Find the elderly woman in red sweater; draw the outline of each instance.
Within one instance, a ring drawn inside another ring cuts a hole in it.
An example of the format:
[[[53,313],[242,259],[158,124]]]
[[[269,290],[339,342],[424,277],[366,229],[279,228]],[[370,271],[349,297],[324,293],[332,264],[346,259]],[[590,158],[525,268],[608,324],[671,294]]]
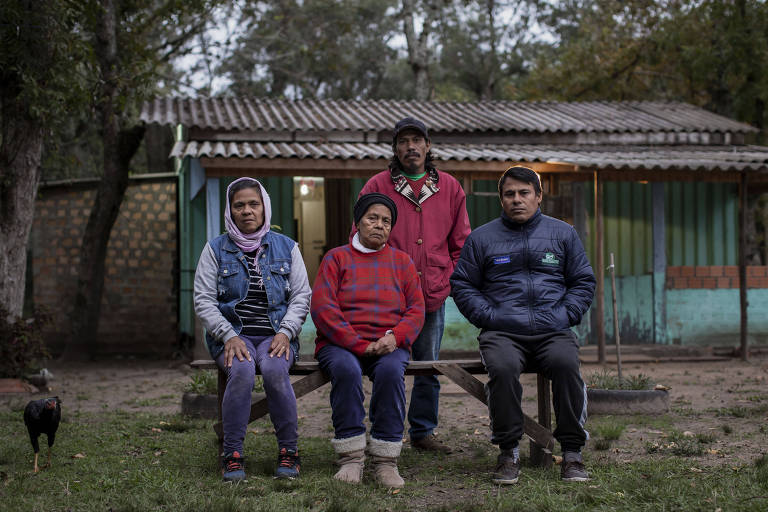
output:
[[[354,207],[354,219],[358,231],[350,244],[330,250],[322,261],[313,290],[311,312],[317,331],[315,355],[321,367],[331,378],[332,387],[330,397],[335,437],[331,442],[339,457],[340,470],[335,475],[336,479],[352,483],[361,482],[366,446],[365,414],[362,375],[368,376],[373,383],[370,407],[371,431],[367,451],[371,457],[376,480],[384,486],[400,488],[405,484],[397,470],[397,459],[401,451],[406,399],[405,395],[404,372],[410,357],[410,348],[423,326],[425,306],[416,269],[411,258],[405,253],[386,244],[390,231],[397,219],[397,210],[393,201],[384,194],[372,193],[360,197]]]

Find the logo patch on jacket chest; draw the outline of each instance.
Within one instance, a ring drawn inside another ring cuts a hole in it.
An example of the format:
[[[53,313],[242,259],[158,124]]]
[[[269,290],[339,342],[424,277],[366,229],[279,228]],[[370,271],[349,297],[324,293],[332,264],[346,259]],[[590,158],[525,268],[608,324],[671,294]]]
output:
[[[542,263],[550,265],[559,265],[559,261],[555,256],[555,254],[548,252],[546,252],[544,257],[541,261]]]
[[[494,264],[501,264],[510,263],[511,259],[510,260],[510,256],[502,256],[500,257],[494,257],[493,260]]]

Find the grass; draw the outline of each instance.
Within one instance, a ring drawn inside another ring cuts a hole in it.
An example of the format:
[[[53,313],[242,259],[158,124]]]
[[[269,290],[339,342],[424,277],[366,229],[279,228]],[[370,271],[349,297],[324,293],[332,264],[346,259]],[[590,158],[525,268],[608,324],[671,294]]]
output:
[[[191,510],[234,511],[240,510],[279,511],[295,510],[338,511],[418,510],[425,511],[631,510],[765,510],[768,505],[768,456],[764,455],[743,466],[699,467],[695,459],[661,451],[634,463],[608,463],[587,450],[584,455],[593,480],[585,484],[561,483],[556,469],[545,470],[524,466],[518,486],[500,487],[491,484],[488,476],[497,452],[483,436],[468,437],[462,452],[450,456],[428,455],[405,449],[400,461],[400,470],[408,485],[397,493],[373,485],[367,468],[364,485],[350,486],[333,480],[335,457],[327,438],[300,438],[303,462],[301,479],[292,483],[272,480],[277,448],[273,434],[247,435],[245,448],[249,479],[239,486],[221,484],[216,458],[216,446],[210,421],[185,419],[179,416],[113,411],[98,413],[65,413],[54,447],[53,466],[37,474],[32,473],[32,453],[19,411],[0,412],[0,481],[0,499],[6,511],[38,510],[117,511]],[[610,437],[619,430],[623,420],[613,419],[592,428]],[[695,436],[685,438],[701,444]]]

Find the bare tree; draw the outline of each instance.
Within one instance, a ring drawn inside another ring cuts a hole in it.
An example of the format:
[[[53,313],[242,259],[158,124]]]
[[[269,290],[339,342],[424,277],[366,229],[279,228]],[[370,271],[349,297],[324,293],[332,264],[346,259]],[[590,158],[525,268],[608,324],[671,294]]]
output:
[[[403,28],[407,43],[408,55],[408,62],[413,72],[415,80],[415,100],[428,100],[431,94],[432,86],[430,82],[429,69],[433,51],[430,47],[430,38],[435,20],[440,11],[440,0],[430,0],[422,2],[418,0],[402,0],[402,14]],[[417,21],[421,21],[421,31],[417,33],[416,29]]]

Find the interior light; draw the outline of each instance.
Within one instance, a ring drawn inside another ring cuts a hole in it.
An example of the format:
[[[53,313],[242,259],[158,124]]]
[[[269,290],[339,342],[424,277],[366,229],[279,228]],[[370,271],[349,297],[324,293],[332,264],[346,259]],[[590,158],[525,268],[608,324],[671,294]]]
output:
[[[309,191],[309,186],[308,188],[307,184],[301,184],[300,189],[300,194],[303,196],[308,195]]]

